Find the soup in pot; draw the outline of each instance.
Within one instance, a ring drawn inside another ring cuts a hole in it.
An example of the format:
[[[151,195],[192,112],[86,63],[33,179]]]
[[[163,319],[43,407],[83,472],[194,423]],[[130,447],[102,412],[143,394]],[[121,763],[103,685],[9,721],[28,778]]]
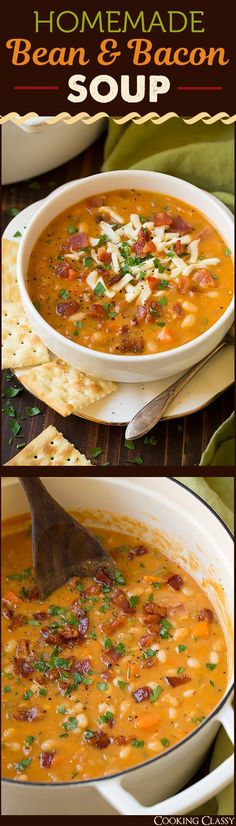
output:
[[[40,314],[55,330],[71,340],[91,349],[118,355],[148,355],[179,347],[202,334],[218,320],[231,302],[233,291],[233,270],[231,253],[217,231],[198,210],[172,197],[136,190],[119,190],[83,200],[55,218],[41,234],[31,254],[28,272],[28,287],[30,296]]]
[[[2,673],[3,706],[2,710],[3,776],[21,781],[52,782],[80,781],[121,772],[169,749],[196,729],[208,716],[223,697],[227,680],[227,651],[221,624],[206,594],[193,578],[175,562],[164,556],[156,545],[141,544],[138,538],[130,537],[124,518],[122,534],[99,529],[99,539],[114,558],[116,565],[115,577],[112,581],[101,569],[94,578],[81,580],[75,577],[58,589],[43,602],[39,600],[31,560],[31,530],[27,516],[8,522],[4,542],[2,585],[3,644]]]

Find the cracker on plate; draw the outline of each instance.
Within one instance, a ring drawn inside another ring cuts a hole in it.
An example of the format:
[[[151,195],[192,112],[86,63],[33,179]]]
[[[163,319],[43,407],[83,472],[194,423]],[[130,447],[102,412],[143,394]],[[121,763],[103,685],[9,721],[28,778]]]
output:
[[[56,359],[45,364],[20,373],[18,377],[24,386],[34,395],[63,416],[82,411],[86,406],[101,399],[115,390],[118,386],[110,381],[96,379],[86,375],[58,359]]]
[[[16,270],[17,252],[18,254],[19,245],[15,242],[4,237],[2,240],[2,301],[7,302],[16,301],[20,301],[20,295],[18,285]]]
[[[22,305],[20,301],[14,301],[3,304],[2,311],[2,368],[18,368],[43,363],[49,360],[48,350],[38,336],[34,333],[26,316]]]
[[[17,466],[27,465],[31,466],[42,465],[54,467],[58,465],[70,467],[76,465],[78,466],[91,465],[91,462],[72,445],[54,426],[50,425],[5,465]]]

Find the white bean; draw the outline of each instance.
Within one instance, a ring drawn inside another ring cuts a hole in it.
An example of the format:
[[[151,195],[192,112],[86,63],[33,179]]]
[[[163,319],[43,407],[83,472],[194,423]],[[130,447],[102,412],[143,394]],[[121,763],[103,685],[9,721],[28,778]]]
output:
[[[15,733],[15,729],[13,728],[10,728],[6,729],[3,733],[3,737],[7,739],[8,737],[12,737]]]
[[[166,651],[162,649],[163,650],[158,650],[157,657],[159,661],[163,663],[166,662],[167,657],[166,652]]]
[[[120,750],[120,755],[121,759],[124,759],[129,756],[129,755],[131,751],[131,747],[132,746],[128,745],[121,749]]]
[[[153,741],[155,740],[148,742],[148,746],[149,750],[153,751],[158,753],[158,752],[162,751],[163,747],[163,745],[158,741]]]
[[[190,314],[188,314],[183,320],[181,324],[181,327],[184,328],[191,328],[195,323],[196,319],[196,315],[192,313]]]
[[[177,711],[172,707],[171,707],[168,712],[169,716],[169,717],[171,720],[176,719],[177,715]]]
[[[189,301],[184,301],[182,304],[183,307],[186,311],[191,312],[197,312],[197,305]]]
[[[80,714],[76,716],[78,717],[77,718],[78,724],[80,728],[86,728],[88,725],[88,719],[86,715],[84,714]]]
[[[191,588],[187,587],[183,587],[182,589],[182,593],[186,596],[191,596],[195,593],[194,592]]]
[[[188,637],[188,629],[185,627],[180,627],[182,628],[177,628],[174,633],[174,639],[177,640],[181,640],[186,638],[187,635]]]
[[[219,291],[213,290],[212,291],[208,291],[206,294],[207,297],[214,298],[219,297]]]
[[[12,742],[7,743],[7,745],[10,750],[15,752],[20,750],[20,744],[17,742],[12,741]]]
[[[51,739],[49,739],[45,741],[41,744],[41,749],[46,752],[48,751],[52,751],[55,747],[55,741]]]
[[[189,689],[183,692],[183,697],[189,697],[193,695],[194,694],[194,690],[193,689]]]
[[[99,704],[99,712],[103,714],[104,712],[109,711],[113,713],[114,713],[114,708],[113,706],[108,704],[109,703],[104,702]]]
[[[5,651],[8,653],[13,653],[15,650],[17,646],[17,640],[15,639],[10,639],[5,645]]]
[[[218,664],[219,660],[219,656],[217,652],[213,650],[210,655],[210,662],[213,664]]]
[[[197,669],[200,668],[200,664],[199,660],[198,660],[194,658],[189,658],[187,661],[187,665],[191,668]]]

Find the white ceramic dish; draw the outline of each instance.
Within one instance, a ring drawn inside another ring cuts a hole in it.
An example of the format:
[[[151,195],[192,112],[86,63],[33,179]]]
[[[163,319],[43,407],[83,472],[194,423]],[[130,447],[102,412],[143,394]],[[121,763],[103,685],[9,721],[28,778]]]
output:
[[[233,661],[233,643],[231,625],[234,607],[233,590],[233,541],[228,531],[218,517],[197,497],[173,479],[156,478],[128,479],[83,477],[82,484],[80,478],[46,477],[45,484],[49,491],[67,509],[91,509],[91,502],[96,502],[96,511],[87,523],[88,528],[92,523],[98,527],[102,516],[103,523],[120,526],[124,514],[130,518],[128,531],[132,534],[132,521],[138,518],[140,539],[155,541],[157,529],[165,532],[171,541],[170,548],[175,548],[177,543],[182,566],[192,574],[201,583],[205,580],[205,588],[221,620],[225,632],[229,657],[229,672],[227,689],[218,706],[198,729],[167,752],[135,768],[114,776],[81,783],[44,784],[18,782],[9,780],[3,781],[3,815],[27,815],[31,813],[39,815],[133,815],[182,815],[193,810],[215,795],[233,780],[233,755],[211,773],[183,791],[178,792],[193,776],[203,761],[221,723],[229,735],[233,740],[233,714],[230,702],[232,691]],[[3,518],[23,513],[28,510],[28,503],[17,479],[4,479],[3,484],[2,509]],[[137,522],[133,529],[137,531]]]
[[[203,408],[234,382],[234,347],[232,346],[219,352],[191,381],[178,396],[166,412],[165,418],[169,419],[187,415]],[[130,384],[119,382],[117,392],[106,397],[101,401],[88,406],[85,412],[81,413],[80,417],[104,424],[119,425],[126,425],[140,409],[145,404],[170,385],[173,377],[169,378],[150,382]],[[42,205],[42,201],[38,201],[22,210],[7,226],[3,237],[19,242],[19,237],[14,238],[15,233],[19,231],[24,234],[26,226]],[[21,381],[21,373],[26,371],[20,369],[15,372]],[[227,207],[223,208],[228,212]]]
[[[86,197],[103,192],[117,189],[136,188],[174,196],[199,209],[219,231],[228,247],[233,251],[233,219],[218,202],[213,200],[207,193],[179,179],[160,173],[136,170],[126,170],[100,174],[66,184],[63,188],[51,194],[46,200],[28,225],[20,245],[17,264],[18,281],[22,299],[27,315],[34,329],[51,351],[68,363],[94,376],[128,383],[143,382],[164,378],[183,372],[210,352],[224,336],[233,322],[233,300],[220,319],[209,329],[199,337],[178,348],[157,354],[138,356],[120,356],[91,350],[67,339],[51,327],[40,315],[30,299],[26,281],[29,259],[35,243],[41,233],[51,220],[61,212]]]
[[[104,129],[105,119],[91,125],[80,122],[69,124],[61,122],[49,125],[46,118],[40,117],[35,117],[20,125],[16,118],[15,122],[8,122],[2,125],[2,184],[9,184],[35,177],[55,168],[81,153],[94,142]]]

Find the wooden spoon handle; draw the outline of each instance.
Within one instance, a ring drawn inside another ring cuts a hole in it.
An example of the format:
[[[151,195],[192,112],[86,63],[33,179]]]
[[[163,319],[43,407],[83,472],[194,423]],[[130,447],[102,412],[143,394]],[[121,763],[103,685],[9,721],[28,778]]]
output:
[[[32,520],[34,524],[35,538],[50,524],[57,523],[61,515],[62,521],[71,523],[72,519],[51,496],[46,489],[40,479],[33,477],[18,477],[24,489],[28,499],[32,515]],[[35,513],[37,513],[37,519],[33,518]]]

